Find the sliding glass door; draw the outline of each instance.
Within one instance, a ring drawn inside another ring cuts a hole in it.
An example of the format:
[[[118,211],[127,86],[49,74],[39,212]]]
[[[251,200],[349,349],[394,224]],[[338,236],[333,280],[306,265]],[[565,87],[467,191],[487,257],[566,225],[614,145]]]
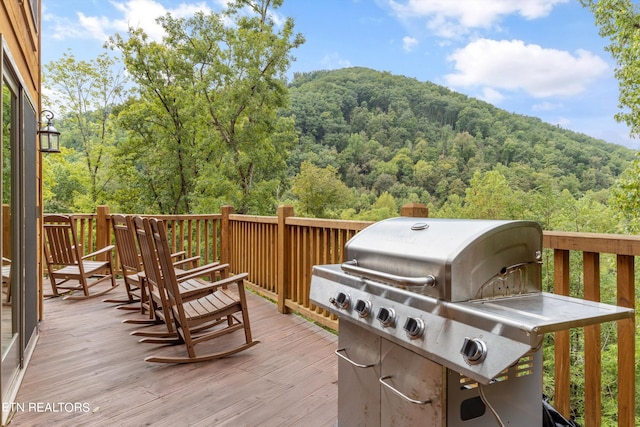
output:
[[[20,267],[23,263],[21,250],[20,213],[20,180],[16,173],[21,170],[20,139],[20,110],[18,85],[9,76],[5,75],[2,82],[2,106],[1,110],[2,121],[2,243],[2,303],[0,307],[0,328],[2,355],[0,383],[2,396],[7,396],[19,372],[21,361],[21,343],[20,330],[22,289],[21,282],[24,275]]]

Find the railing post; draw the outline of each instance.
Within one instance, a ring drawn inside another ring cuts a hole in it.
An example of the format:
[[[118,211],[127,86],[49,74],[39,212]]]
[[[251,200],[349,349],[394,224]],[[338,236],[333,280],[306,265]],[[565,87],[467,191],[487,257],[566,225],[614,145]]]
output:
[[[277,286],[276,290],[277,294],[277,304],[279,312],[285,314],[289,311],[286,306],[287,291],[289,288],[291,277],[290,264],[291,266],[291,247],[290,234],[286,222],[286,218],[294,215],[294,210],[292,206],[288,205],[284,205],[278,207],[277,252]]]
[[[630,426],[635,424],[635,408],[636,402],[635,389],[636,385],[635,380],[636,376],[635,359],[635,317],[617,321],[618,345],[618,422],[620,426]],[[617,305],[629,308],[634,308],[636,297],[635,293],[634,256],[617,255]]]
[[[223,206],[221,210],[221,219],[220,242],[220,262],[223,264],[227,263],[231,266],[231,270],[235,272],[233,269],[235,267],[231,265],[231,239],[230,219],[230,215],[234,213],[234,208],[231,206]]]
[[[428,217],[428,207],[423,204],[419,203],[410,203],[401,207],[400,215],[404,217],[424,217],[424,218]]]
[[[110,245],[110,213],[109,206],[105,205],[97,206],[96,231],[96,250],[103,248]],[[101,254],[100,257],[104,259],[108,254]]]

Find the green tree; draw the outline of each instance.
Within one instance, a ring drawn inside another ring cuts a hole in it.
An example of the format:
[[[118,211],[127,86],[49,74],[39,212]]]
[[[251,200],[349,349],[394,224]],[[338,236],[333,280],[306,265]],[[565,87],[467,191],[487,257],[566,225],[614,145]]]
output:
[[[87,169],[76,167],[81,161],[80,154],[71,148],[61,147],[61,153],[53,156],[43,156],[43,211],[49,213],[93,212],[96,205],[92,205],[88,199],[88,190],[91,180]]]
[[[106,202],[109,193],[108,186],[113,176],[109,170],[110,152],[114,142],[112,136],[113,117],[112,111],[121,102],[126,93],[125,87],[127,82],[122,72],[116,68],[117,61],[105,52],[92,61],[79,61],[69,51],[59,60],[45,65],[44,84],[55,92],[54,100],[65,123],[65,138],[82,157],[82,161],[90,179],[86,195],[89,209]]]
[[[350,192],[348,188],[339,178],[337,169],[331,166],[321,168],[306,161],[302,163],[300,173],[293,178],[291,192],[297,198],[299,207],[305,215],[319,218],[336,217],[339,210],[349,206],[350,196]]]
[[[398,210],[395,199],[392,195],[387,192],[382,193],[372,205],[370,210],[362,211],[353,219],[371,221],[379,221],[388,218],[398,216]]]
[[[581,4],[592,11],[601,36],[609,39],[610,43],[606,49],[610,52],[617,64],[615,75],[619,83],[619,106],[622,110],[614,116],[618,121],[626,123],[630,128],[632,135],[640,136],[640,85],[638,85],[638,77],[640,73],[640,14],[638,10],[638,5],[629,0],[580,0]]]
[[[637,79],[640,74],[640,14],[637,3],[627,0],[580,0],[581,4],[592,11],[601,36],[608,38],[610,43],[607,47],[617,64],[615,75],[619,84],[619,106],[621,110],[615,116],[617,121],[623,122],[629,126],[631,135],[640,137],[640,86]],[[615,184],[612,193],[611,202],[618,218],[622,220],[625,232],[637,233],[640,229],[640,178],[640,159],[636,159],[630,168],[621,175]]]
[[[616,207],[613,211],[615,215],[621,222],[622,230],[618,231],[634,234],[640,233],[640,155],[633,163],[632,166],[625,170],[615,183],[611,191],[611,205]]]
[[[520,201],[522,198],[522,192],[512,189],[503,174],[496,170],[492,170],[485,173],[477,171],[471,180],[470,186],[466,191],[464,209],[465,217],[470,218],[495,219],[520,219]]]
[[[278,109],[287,106],[288,93],[285,83],[285,73],[291,61],[291,51],[305,41],[301,35],[293,33],[293,20],[289,17],[278,31],[272,18],[274,10],[282,5],[283,0],[234,0],[223,13],[198,13],[191,18],[179,19],[167,15],[157,20],[165,32],[162,42],[150,41],[143,30],[129,29],[128,40],[116,34],[109,44],[122,52],[127,69],[139,87],[138,98],[125,113],[125,122],[132,127],[138,140],[137,152],[132,158],[139,169],[145,164],[152,166],[143,174],[148,182],[170,179],[166,190],[157,186],[155,199],[159,209],[180,212],[217,209],[222,204],[233,204],[239,213],[272,210],[285,179],[286,155],[296,141],[292,119],[278,116]],[[149,144],[154,147],[154,153],[145,153]],[[164,166],[165,172],[154,165]]]

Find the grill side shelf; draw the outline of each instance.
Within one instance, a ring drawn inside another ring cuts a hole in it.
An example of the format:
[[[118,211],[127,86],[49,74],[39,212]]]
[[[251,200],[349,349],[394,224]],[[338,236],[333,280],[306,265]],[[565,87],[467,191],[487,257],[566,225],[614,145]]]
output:
[[[477,319],[483,319],[489,324],[503,323],[512,327],[517,327],[530,334],[542,334],[618,320],[634,316],[634,310],[627,308],[565,296],[542,292],[532,294],[489,300],[479,300],[452,304],[450,308],[454,317],[462,320],[470,315]]]

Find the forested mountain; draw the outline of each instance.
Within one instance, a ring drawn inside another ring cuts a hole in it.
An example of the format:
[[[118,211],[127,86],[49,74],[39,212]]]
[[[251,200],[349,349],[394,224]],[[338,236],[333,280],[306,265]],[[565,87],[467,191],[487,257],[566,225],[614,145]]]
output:
[[[633,161],[634,153],[626,148],[545,123],[539,119],[510,113],[483,102],[431,83],[364,68],[349,68],[331,71],[319,71],[295,75],[290,85],[291,107],[283,114],[293,116],[301,138],[289,160],[289,176],[297,175],[304,160],[320,167],[331,166],[339,171],[339,177],[348,187],[358,189],[359,193],[377,197],[387,192],[400,204],[411,201],[420,201],[440,208],[453,196],[463,198],[475,174],[496,170],[506,178],[512,191],[527,193],[551,184],[558,193],[567,190],[576,198],[588,191],[596,192],[610,187],[616,178]]]
[[[140,113],[142,99],[114,105],[112,115],[88,113],[80,116],[89,123],[100,122],[95,117],[112,117],[106,139],[97,139],[104,152],[101,169],[84,167],[94,154],[83,141],[79,120],[61,120],[57,124],[64,135],[64,145],[71,150],[61,157],[45,157],[45,210],[50,211],[91,211],[96,204],[108,204],[117,211],[156,213],[211,212],[228,203],[243,213],[273,215],[278,204],[293,204],[298,215],[331,218],[377,220],[397,215],[401,205],[412,202],[426,203],[432,217],[534,219],[547,229],[606,232],[629,232],[631,222],[610,205],[618,178],[633,162],[635,153],[630,149],[544,123],[540,119],[514,114],[434,84],[361,67],[296,74],[288,86],[289,105],[280,109],[278,115],[291,129],[247,139],[238,154],[249,170],[260,165],[244,156],[250,151],[270,169],[271,179],[263,172],[244,175],[254,190],[249,191],[245,210],[239,209],[239,186],[230,174],[220,174],[228,154],[213,133],[201,133],[207,126],[207,117],[195,117],[195,101],[179,105],[186,111],[179,111],[181,133],[202,134],[202,141],[184,146],[178,157],[167,126],[155,127],[143,142],[135,129],[157,117]],[[219,160],[208,163],[202,155],[205,147],[210,158]]]

